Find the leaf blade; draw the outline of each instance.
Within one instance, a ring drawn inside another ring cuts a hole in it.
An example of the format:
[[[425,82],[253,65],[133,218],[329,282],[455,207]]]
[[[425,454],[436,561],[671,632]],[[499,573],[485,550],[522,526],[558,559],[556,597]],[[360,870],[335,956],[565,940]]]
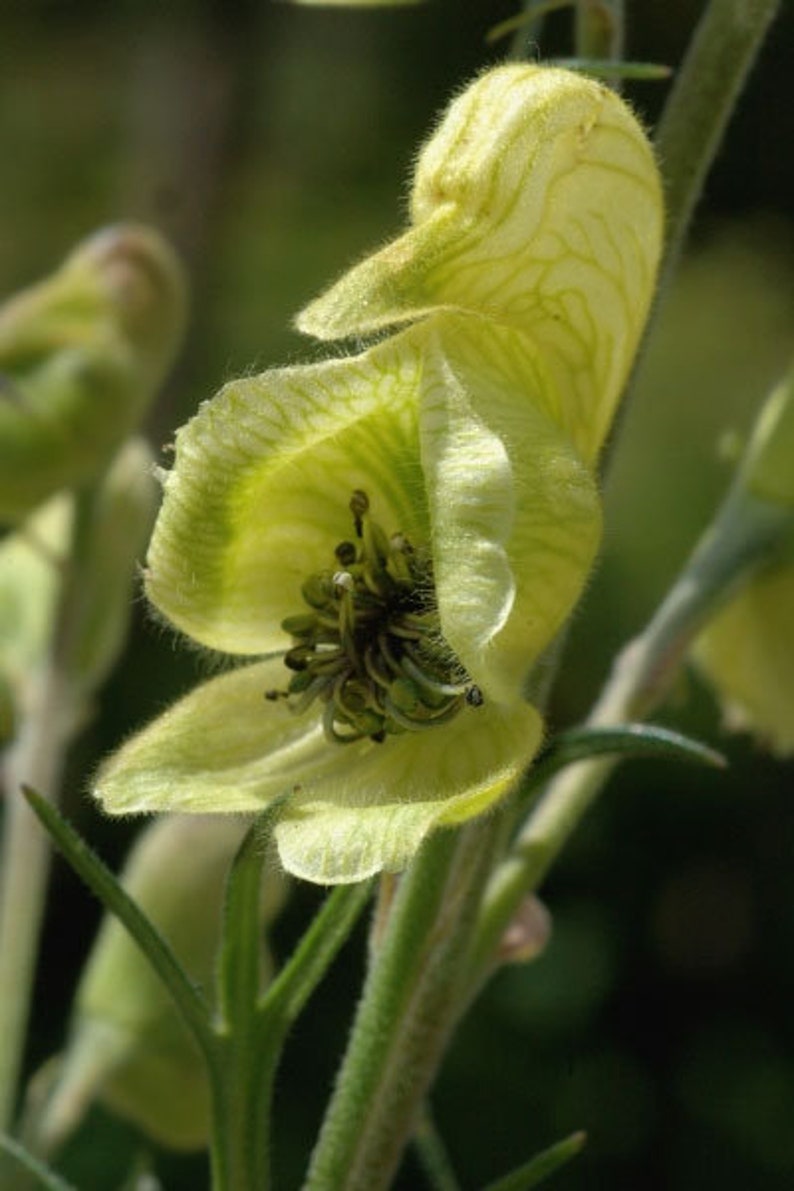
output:
[[[657,757],[703,764],[716,768],[726,768],[727,762],[723,754],[681,733],[654,724],[631,723],[615,726],[577,728],[561,733],[538,759],[521,791],[521,798],[532,795],[553,776],[568,765],[595,757],[615,754],[630,758]]]
[[[123,924],[170,992],[184,1020],[209,1063],[214,1055],[216,1038],[211,1024],[209,1009],[204,998],[191,982],[169,945],[126,892],[117,879],[55,807],[30,787],[23,787],[23,794],[49,836],[74,870],[108,910]]]
[[[587,1138],[583,1131],[578,1131],[543,1151],[525,1164],[487,1186],[483,1191],[530,1191],[578,1154],[585,1145]]]

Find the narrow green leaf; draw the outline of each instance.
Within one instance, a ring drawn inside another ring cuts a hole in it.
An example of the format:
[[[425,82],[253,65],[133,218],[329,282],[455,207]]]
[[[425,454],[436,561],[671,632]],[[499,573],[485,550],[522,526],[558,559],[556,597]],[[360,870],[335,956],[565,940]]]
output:
[[[216,1038],[211,1025],[209,1009],[203,996],[193,985],[166,941],[123,888],[117,879],[55,807],[29,787],[22,787],[25,797],[55,845],[63,854],[71,866],[103,904],[125,927],[168,989],[185,1022],[205,1056],[210,1060],[215,1052]]]
[[[267,842],[274,820],[283,800],[279,800],[260,815],[246,834],[234,859],[227,878],[223,932],[218,965],[218,1001],[224,1022],[231,1030],[246,1032],[245,1025],[254,1013],[259,989],[261,962],[261,921],[260,906],[263,865]]]
[[[613,79],[634,79],[650,81],[666,80],[673,74],[672,67],[665,64],[617,60],[607,60],[567,57],[547,59],[544,64],[581,72],[598,78]]]
[[[339,886],[329,895],[288,961],[260,1001],[258,1008],[260,1020],[269,1026],[275,1022],[283,1035],[298,1015],[349,935],[371,894],[372,881],[351,885]]]
[[[586,1141],[586,1133],[579,1131],[543,1151],[527,1163],[487,1186],[483,1191],[529,1191],[537,1186],[580,1152]]]
[[[492,44],[509,36],[518,30],[557,10],[572,7],[576,0],[538,0],[538,3],[530,3],[523,11],[492,26],[485,35],[486,44]]]
[[[576,762],[599,756],[619,754],[628,757],[658,757],[702,764],[717,768],[726,768],[727,762],[721,753],[702,743],[675,731],[653,724],[631,723],[612,727],[585,727],[572,729],[557,736],[532,768],[522,790],[522,798],[533,793],[559,771]]]
[[[75,1189],[50,1168],[43,1163],[12,1138],[4,1134],[0,1134],[0,1152],[11,1165],[31,1176],[35,1180],[32,1186],[43,1188],[47,1191],[75,1191]],[[0,1178],[2,1185],[7,1187],[18,1186],[17,1182],[5,1181],[2,1168],[7,1163],[3,1161],[0,1165]]]

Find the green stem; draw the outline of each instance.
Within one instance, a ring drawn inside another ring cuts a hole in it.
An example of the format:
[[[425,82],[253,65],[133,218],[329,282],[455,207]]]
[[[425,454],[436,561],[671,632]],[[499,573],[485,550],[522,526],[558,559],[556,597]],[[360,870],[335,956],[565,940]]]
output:
[[[696,204],[738,98],[770,26],[780,8],[780,0],[711,0],[694,34],[666,105],[655,139],[666,189],[667,225],[667,245],[661,280],[666,285],[675,269]]]
[[[317,986],[349,934],[371,895],[371,883],[364,882],[359,884],[339,887],[330,894],[299,943],[294,953],[260,1000],[257,1010],[259,1035],[265,1044],[275,1034],[283,1035],[299,1016],[312,992]]]
[[[655,298],[613,426],[613,433],[602,458],[601,473],[605,474],[613,456],[621,425],[636,390],[642,362],[677,266],[706,179],[743,86],[780,5],[780,0],[711,0],[689,44],[653,138],[664,186],[666,219],[666,241]]]
[[[212,1096],[213,1132],[210,1154],[212,1191],[268,1191],[269,1185],[269,1131],[260,1138],[260,1130],[265,1131],[261,1120],[255,1116],[249,1077],[250,1053],[248,1058],[233,1036],[225,1037],[218,1053],[218,1061],[209,1070]]]
[[[231,1018],[228,1032],[220,1039],[222,1049],[212,1074],[214,1128],[211,1155],[213,1191],[266,1191],[270,1186],[270,1112],[274,1078],[287,1033],[350,934],[372,891],[369,883],[338,888],[330,894],[299,943],[294,953],[253,1009],[250,1020]]]
[[[65,565],[48,651],[29,683],[23,717],[17,736],[4,757],[2,777],[5,790],[5,805],[0,873],[0,1039],[0,1129],[8,1129],[13,1122],[50,864],[49,842],[21,794],[22,785],[30,785],[51,801],[56,799],[69,742],[80,725],[84,712],[83,695],[71,680],[70,659],[81,603],[81,564],[92,519],[94,489],[77,494],[70,555]]]
[[[453,1027],[475,914],[492,863],[500,816],[496,815],[456,832],[443,831],[430,838],[402,880],[376,960],[370,969],[350,1040],[304,1186],[309,1191],[376,1191],[388,1187]]]

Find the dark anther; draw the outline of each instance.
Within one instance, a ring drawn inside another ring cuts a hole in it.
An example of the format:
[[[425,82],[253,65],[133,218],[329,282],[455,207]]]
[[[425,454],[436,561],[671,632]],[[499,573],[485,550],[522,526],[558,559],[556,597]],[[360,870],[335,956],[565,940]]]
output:
[[[395,551],[402,554],[414,554],[414,548],[403,533],[398,532],[392,535],[390,541],[391,548]]]
[[[335,555],[337,560],[342,567],[349,567],[355,563],[357,552],[355,544],[347,540],[339,543],[335,550]]]
[[[336,568],[316,572],[302,584],[304,611],[284,619],[281,626],[293,640],[283,659],[291,674],[285,691],[266,690],[267,701],[285,700],[297,715],[319,702],[325,736],[331,743],[348,744],[369,740],[379,745],[392,736],[429,730],[448,722],[466,706],[479,707],[484,702],[481,690],[474,685],[441,636],[433,582],[432,561],[427,551],[416,549],[401,531],[389,537],[369,514],[370,505],[366,492],[355,490],[349,504],[358,540],[340,542],[335,549]]]
[[[349,507],[354,519],[354,526],[357,537],[361,537],[363,529],[362,524],[362,519],[369,509],[369,499],[366,493],[362,490],[358,489],[353,492]]]

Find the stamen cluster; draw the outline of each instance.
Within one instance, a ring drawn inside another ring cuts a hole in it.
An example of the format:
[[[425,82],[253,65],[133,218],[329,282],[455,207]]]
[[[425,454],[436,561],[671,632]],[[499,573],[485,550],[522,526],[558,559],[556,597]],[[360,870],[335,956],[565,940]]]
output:
[[[337,568],[312,574],[302,586],[302,596],[310,611],[286,618],[281,626],[294,640],[284,659],[293,674],[286,691],[267,691],[267,699],[286,698],[294,712],[303,712],[317,699],[324,705],[323,724],[326,737],[334,743],[349,743],[368,737],[377,742],[406,731],[421,731],[448,722],[465,706],[480,706],[483,697],[440,634],[431,561],[428,552],[414,548],[401,532],[389,536],[371,519],[367,494],[356,489],[350,503],[357,540],[340,542],[335,551]]]

